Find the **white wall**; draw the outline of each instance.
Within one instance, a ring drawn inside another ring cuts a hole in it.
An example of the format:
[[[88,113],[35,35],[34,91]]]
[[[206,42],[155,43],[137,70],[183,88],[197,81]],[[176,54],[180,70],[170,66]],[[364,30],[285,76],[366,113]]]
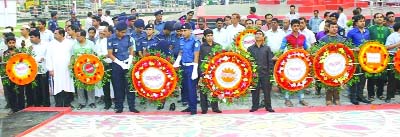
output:
[[[11,26],[15,27],[17,23],[17,11],[16,0],[0,0],[0,27]],[[7,4],[7,8],[5,8],[5,3]]]

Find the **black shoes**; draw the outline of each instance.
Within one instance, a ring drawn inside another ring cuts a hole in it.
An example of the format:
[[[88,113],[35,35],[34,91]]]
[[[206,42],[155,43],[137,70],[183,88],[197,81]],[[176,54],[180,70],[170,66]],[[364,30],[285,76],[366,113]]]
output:
[[[77,110],[80,110],[85,107],[85,105],[79,104],[79,107],[78,105]]]
[[[218,113],[222,113],[222,111],[218,109],[216,110],[212,110],[213,112]]]
[[[174,103],[170,104],[169,112],[170,111],[175,111],[176,108],[175,103]]]
[[[89,104],[89,107],[93,108],[97,108],[95,104],[94,103],[90,103],[92,104]]]
[[[389,98],[385,99],[386,104],[387,103],[390,103],[392,101],[390,100],[392,99]]]
[[[164,108],[164,103],[162,103],[158,105],[157,110],[165,109]]]
[[[191,112],[191,115],[196,115],[198,113],[194,111],[195,112]]]
[[[189,108],[187,108],[181,111],[182,112],[190,112]]]
[[[115,113],[122,113],[124,111],[121,109],[117,109],[116,108]]]
[[[360,98],[359,101],[367,104],[371,104],[371,101],[368,100],[364,98]]]
[[[139,111],[134,108],[129,110],[131,111],[129,112],[139,113]]]
[[[207,114],[207,110],[202,110],[201,113],[203,114]]]
[[[271,108],[266,108],[266,111],[271,112],[276,112]]]
[[[109,110],[111,107],[111,105],[105,105],[104,109],[107,110]]]
[[[248,112],[254,112],[258,110],[259,109],[252,109]]]

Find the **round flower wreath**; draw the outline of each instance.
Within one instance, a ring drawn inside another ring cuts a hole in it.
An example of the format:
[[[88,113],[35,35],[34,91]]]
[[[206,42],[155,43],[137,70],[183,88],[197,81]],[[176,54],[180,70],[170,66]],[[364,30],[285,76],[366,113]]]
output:
[[[355,59],[354,54],[350,48],[342,43],[329,43],[324,46],[317,51],[314,57],[313,64],[313,68],[315,76],[323,83],[328,86],[336,87],[346,83],[352,78],[354,73],[355,73],[356,67],[353,63]]]
[[[163,58],[159,52],[154,56],[146,56],[136,62],[134,66],[131,70],[131,79],[132,84],[137,91],[139,95],[150,100],[160,101],[170,96],[174,91],[177,85],[179,78],[177,73],[173,67],[171,63],[172,59],[169,57]]]
[[[240,50],[247,51],[247,48],[255,43],[255,34],[257,30],[255,29],[246,29],[242,31],[237,34],[235,38],[235,46],[239,48]]]
[[[361,68],[368,73],[372,73],[375,74],[384,71],[388,64],[389,60],[389,55],[387,50],[385,46],[384,45],[379,43],[379,42],[370,41],[365,43],[361,46],[358,56],[358,58]]]
[[[18,85],[25,85],[30,83],[35,80],[36,76],[38,72],[38,65],[35,60],[30,54],[24,53],[19,53],[10,57],[7,62],[6,67],[6,73],[10,80],[14,83]]]
[[[395,54],[393,61],[394,63],[394,69],[398,72],[396,73],[400,73],[400,50],[398,50]]]
[[[310,85],[313,80],[313,78],[309,77],[310,68],[312,64],[311,58],[309,53],[306,51],[302,49],[291,49],[282,54],[278,59],[275,65],[274,70],[274,77],[277,84],[284,89],[292,92],[300,90]]]
[[[100,59],[96,56],[91,54],[83,54],[78,57],[77,57],[73,66],[74,76],[82,83],[90,85],[95,84],[102,80],[104,73],[104,68],[103,64]]]
[[[200,84],[201,89],[203,93],[204,93],[212,96],[216,98],[210,98],[211,101],[217,101],[219,100],[224,101],[228,100],[228,103],[232,103],[234,98],[239,98],[247,94],[250,90],[258,81],[256,73],[256,66],[254,60],[248,52],[240,51],[234,48],[230,51],[222,50],[221,46],[214,46],[212,49],[211,54],[205,58],[201,65],[201,68],[204,75]]]

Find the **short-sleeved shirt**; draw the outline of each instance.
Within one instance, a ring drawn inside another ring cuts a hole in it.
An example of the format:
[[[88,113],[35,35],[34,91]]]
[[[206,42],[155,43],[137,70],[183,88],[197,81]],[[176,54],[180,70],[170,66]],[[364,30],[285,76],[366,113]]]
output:
[[[370,34],[368,30],[366,29],[364,29],[364,32],[362,32],[357,28],[353,28],[352,31],[351,29],[347,35],[347,39],[351,40],[353,44],[357,47],[358,47],[363,43],[368,40],[370,40]]]
[[[72,55],[78,55],[78,56],[82,54],[93,54],[94,52],[95,47],[93,42],[87,39],[86,40],[86,41],[83,46],[81,43],[77,42],[75,42],[75,44],[73,46]]]
[[[386,46],[389,46],[400,42],[400,34],[399,32],[395,32],[391,34],[387,37],[387,39],[385,43]],[[394,55],[395,53],[398,49],[399,48],[396,48],[392,49],[389,51],[391,55]]]
[[[270,73],[270,69],[274,68],[273,67],[273,64],[272,59],[274,55],[269,47],[265,45],[263,45],[260,47],[258,47],[255,43],[246,50],[251,53],[252,57],[254,57],[258,68],[257,69],[259,77],[266,78],[264,77],[269,77]]]
[[[381,44],[385,44],[387,38],[391,33],[390,29],[388,27],[384,26],[372,25],[374,26],[369,27],[368,29],[370,33],[370,39],[372,40],[376,40],[380,42]]]
[[[54,32],[58,27],[58,25],[57,20],[51,19],[50,20],[48,23],[48,29],[51,30],[54,34]]]
[[[134,39],[129,36],[130,35],[125,35],[120,39],[115,35],[117,34],[113,34],[109,39],[108,37],[107,44],[107,49],[113,51],[113,55],[119,60],[124,60],[128,59],[129,55],[130,55],[129,50],[129,48],[131,48],[135,49],[135,43]]]
[[[344,42],[346,39],[339,35],[332,36],[328,35],[326,35],[323,37],[318,41],[327,43],[336,42]]]
[[[138,43],[138,47],[137,45],[138,48],[137,51],[143,51],[145,49],[154,49],[154,48],[157,44],[160,41],[158,37],[154,36],[149,39],[147,37],[143,37],[139,39]]]
[[[139,32],[133,31],[131,35],[131,37],[135,40],[136,44],[136,49],[139,50],[140,49],[139,44],[140,46],[139,42],[141,38],[143,38],[147,37],[146,34],[147,33],[143,31]]]
[[[294,33],[290,34],[284,37],[282,41],[282,46],[281,44],[280,50],[286,50],[284,49],[288,47],[286,46],[290,46],[289,49],[306,49],[308,48],[307,41],[306,37],[302,34],[299,33],[297,37],[292,34]]]
[[[81,28],[81,24],[79,20],[77,19],[71,19],[69,20],[71,23],[71,25]]]
[[[175,42],[171,44],[173,45],[172,53],[176,59],[177,55],[178,56],[180,48],[180,41],[181,37],[180,37],[177,35],[173,38]]]
[[[165,24],[165,22],[163,21],[159,23],[155,23],[155,28],[158,32],[162,32],[164,28]]]
[[[199,51],[200,51],[200,41],[199,41],[195,38],[196,37],[192,35],[187,39],[183,37],[180,40],[180,50],[182,50],[182,60],[180,60],[184,63],[190,63],[194,62],[194,52]]]

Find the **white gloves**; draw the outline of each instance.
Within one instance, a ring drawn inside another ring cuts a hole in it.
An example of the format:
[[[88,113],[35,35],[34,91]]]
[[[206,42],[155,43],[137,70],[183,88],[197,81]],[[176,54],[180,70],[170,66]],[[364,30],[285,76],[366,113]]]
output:
[[[131,65],[132,65],[133,57],[132,55],[131,55],[130,54],[128,59],[127,60],[128,64],[127,65],[129,69]]]
[[[180,66],[180,63],[182,56],[180,55],[179,54],[173,65],[174,68],[176,68]]]
[[[106,58],[102,60],[107,63],[112,63],[113,62],[110,58]]]
[[[116,58],[113,62],[121,66],[122,69],[128,69],[128,65],[124,63]]]
[[[193,69],[191,79],[194,80],[198,78],[198,64],[197,63],[193,63]]]

